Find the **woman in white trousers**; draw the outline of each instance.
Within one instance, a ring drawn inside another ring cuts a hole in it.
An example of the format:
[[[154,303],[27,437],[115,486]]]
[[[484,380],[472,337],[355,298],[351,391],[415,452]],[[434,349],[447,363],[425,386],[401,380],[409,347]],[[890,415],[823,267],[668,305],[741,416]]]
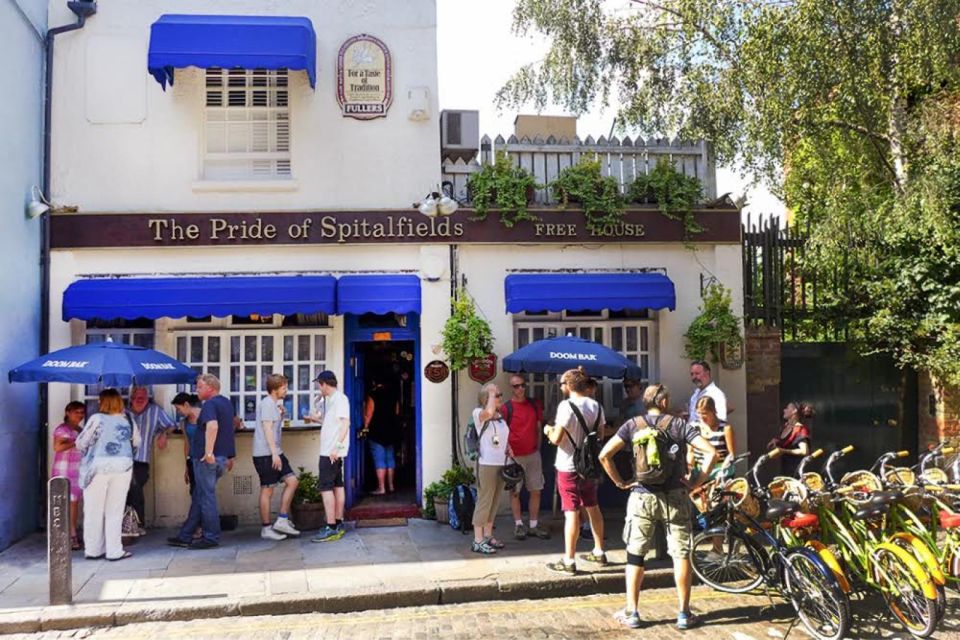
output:
[[[80,484],[83,488],[84,504],[84,529],[85,557],[89,559],[107,558],[112,561],[128,558],[133,555],[123,549],[121,533],[127,493],[130,485],[133,463],[133,449],[139,446],[139,434],[125,415],[122,396],[116,389],[105,389],[99,395],[99,411],[89,418],[77,439],[77,447],[83,455],[80,467]]]

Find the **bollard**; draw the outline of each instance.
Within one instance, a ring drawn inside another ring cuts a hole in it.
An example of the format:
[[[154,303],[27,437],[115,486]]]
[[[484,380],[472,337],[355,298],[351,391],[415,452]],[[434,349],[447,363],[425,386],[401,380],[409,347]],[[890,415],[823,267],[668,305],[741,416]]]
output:
[[[70,502],[69,498],[70,484],[68,479],[63,477],[54,477],[48,481],[48,550],[49,600],[51,605],[72,604],[72,567],[70,527]]]

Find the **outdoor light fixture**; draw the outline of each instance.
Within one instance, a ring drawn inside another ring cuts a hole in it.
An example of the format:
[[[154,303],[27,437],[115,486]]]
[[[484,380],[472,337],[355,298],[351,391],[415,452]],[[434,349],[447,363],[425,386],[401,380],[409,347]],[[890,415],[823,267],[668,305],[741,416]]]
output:
[[[33,219],[38,217],[49,211],[50,207],[49,203],[46,199],[37,185],[34,185],[31,189],[31,200],[26,208],[26,214],[28,218]]]
[[[418,207],[418,210],[424,215],[428,217],[434,217],[438,215],[448,216],[456,212],[459,207],[457,201],[447,195],[435,192],[426,195]]]

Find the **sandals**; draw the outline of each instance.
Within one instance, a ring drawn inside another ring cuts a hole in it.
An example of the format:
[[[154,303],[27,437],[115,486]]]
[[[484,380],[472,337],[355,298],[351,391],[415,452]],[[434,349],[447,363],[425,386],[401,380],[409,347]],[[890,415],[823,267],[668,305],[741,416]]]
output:
[[[124,553],[120,556],[116,558],[107,558],[108,561],[119,561],[130,558],[134,555],[132,553],[128,551],[124,551]]]
[[[71,551],[78,551],[83,549],[83,547],[79,541],[78,536],[71,536]]]
[[[505,544],[494,538],[490,536],[486,541],[488,545],[495,549],[499,550],[505,548]]]
[[[476,553],[487,555],[496,554],[496,549],[489,544],[486,540],[479,542],[474,541],[472,544],[471,550]]]

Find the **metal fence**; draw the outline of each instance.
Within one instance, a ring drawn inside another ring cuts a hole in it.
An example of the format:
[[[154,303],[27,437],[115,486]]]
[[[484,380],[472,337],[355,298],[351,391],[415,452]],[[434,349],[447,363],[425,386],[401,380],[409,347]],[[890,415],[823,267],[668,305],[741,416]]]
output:
[[[778,217],[761,218],[755,222],[749,215],[743,230],[744,321],[747,325],[778,327],[784,341],[844,341],[848,340],[852,310],[849,304],[851,291],[850,275],[845,261],[825,269],[816,259],[816,249],[811,246],[809,228],[781,223]]]

